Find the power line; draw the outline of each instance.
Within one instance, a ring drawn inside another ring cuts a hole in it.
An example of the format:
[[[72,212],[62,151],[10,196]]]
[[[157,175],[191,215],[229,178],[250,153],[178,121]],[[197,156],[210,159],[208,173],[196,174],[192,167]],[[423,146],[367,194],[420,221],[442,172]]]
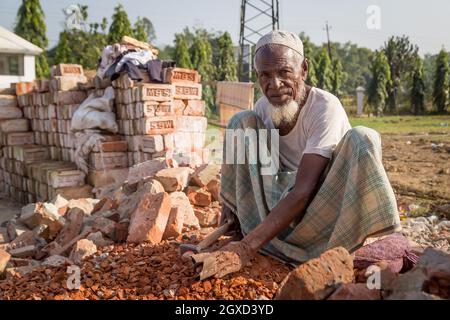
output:
[[[327,38],[328,52],[330,59],[332,59],[331,44],[330,40],[330,36],[329,32],[332,28],[333,27],[328,24],[328,21],[326,21],[326,24],[324,29],[322,30],[325,30],[327,34]]]

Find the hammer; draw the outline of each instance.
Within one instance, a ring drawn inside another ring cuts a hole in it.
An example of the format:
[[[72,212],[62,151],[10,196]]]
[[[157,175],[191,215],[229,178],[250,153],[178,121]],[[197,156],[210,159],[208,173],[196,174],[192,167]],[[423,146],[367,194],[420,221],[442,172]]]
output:
[[[206,248],[210,246],[229,231],[231,226],[232,226],[233,222],[232,220],[228,220],[225,224],[221,226],[207,236],[200,242],[196,245],[192,244],[180,244],[180,255],[184,256],[184,255],[188,253],[195,254],[199,253]]]

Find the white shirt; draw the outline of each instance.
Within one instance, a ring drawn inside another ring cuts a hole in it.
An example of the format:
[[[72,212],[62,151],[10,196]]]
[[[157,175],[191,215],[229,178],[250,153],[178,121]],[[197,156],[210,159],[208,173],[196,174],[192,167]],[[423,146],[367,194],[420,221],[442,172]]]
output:
[[[281,163],[290,171],[298,170],[303,154],[317,154],[330,159],[336,146],[346,133],[351,127],[346,113],[338,98],[332,94],[317,88],[312,88],[305,104],[300,112],[297,122],[293,129],[285,136],[279,136],[279,155]],[[268,129],[275,129],[271,116],[270,108],[273,108],[265,96],[264,96],[256,102],[254,110],[262,119]],[[272,150],[273,156],[276,156],[278,150]]]

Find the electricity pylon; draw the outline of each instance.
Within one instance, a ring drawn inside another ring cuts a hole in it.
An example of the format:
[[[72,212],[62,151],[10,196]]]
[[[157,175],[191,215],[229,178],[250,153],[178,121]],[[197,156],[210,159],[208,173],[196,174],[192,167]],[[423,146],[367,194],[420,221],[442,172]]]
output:
[[[279,29],[279,0],[242,0],[241,4],[240,27],[239,53],[238,64],[238,73],[240,81],[247,82],[252,80],[253,65],[253,50],[255,45],[259,38],[271,30],[275,30]]]

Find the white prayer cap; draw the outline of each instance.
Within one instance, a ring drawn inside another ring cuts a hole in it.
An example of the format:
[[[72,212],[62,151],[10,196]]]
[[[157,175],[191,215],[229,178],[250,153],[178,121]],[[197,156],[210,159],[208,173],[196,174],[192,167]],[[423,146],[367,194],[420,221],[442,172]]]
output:
[[[263,47],[270,44],[282,45],[288,47],[297,52],[304,58],[304,53],[303,44],[301,40],[297,35],[293,33],[288,31],[274,30],[260,38],[256,45],[255,51],[255,55],[258,50]]]

